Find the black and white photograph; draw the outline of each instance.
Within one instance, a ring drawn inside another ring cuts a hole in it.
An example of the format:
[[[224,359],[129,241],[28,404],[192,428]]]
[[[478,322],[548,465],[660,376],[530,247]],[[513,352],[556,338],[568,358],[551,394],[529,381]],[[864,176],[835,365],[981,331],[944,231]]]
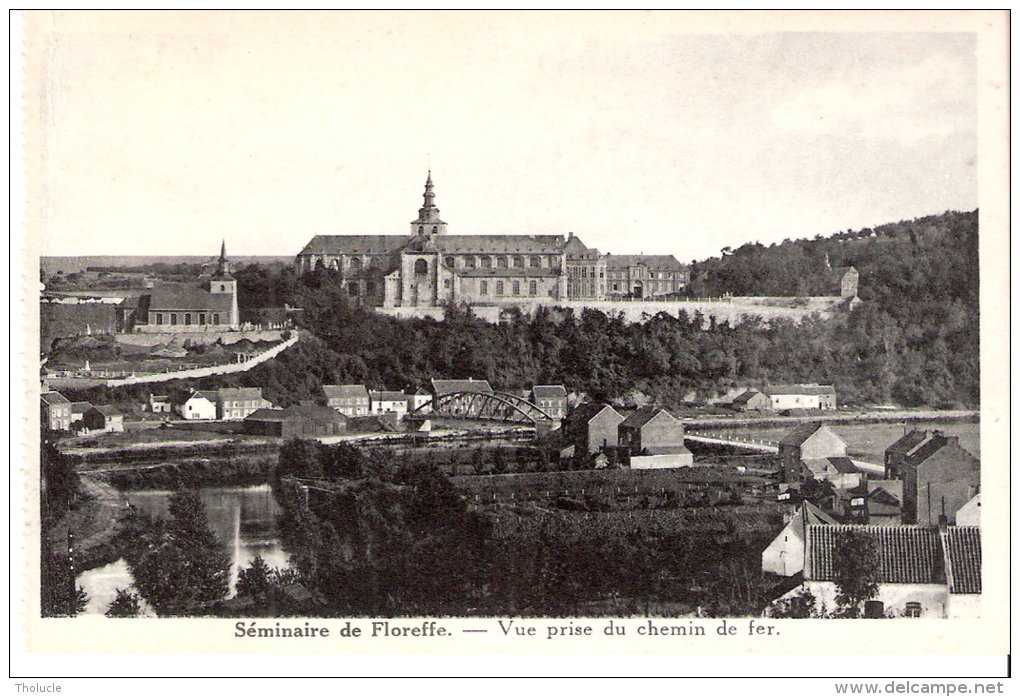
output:
[[[155,652],[162,628],[229,651],[270,650],[296,639],[317,651],[354,651],[356,638],[409,641],[416,652],[471,641],[475,650],[544,650],[539,639],[578,650],[683,652],[733,633],[736,651],[772,650],[844,631],[864,653],[901,632],[918,652],[964,652],[978,629],[985,654],[1008,654],[1008,362],[1007,13],[533,12],[24,11],[24,232],[22,283],[30,349],[11,389],[26,424],[18,505],[28,517],[23,591],[30,646],[141,642],[117,650]]]

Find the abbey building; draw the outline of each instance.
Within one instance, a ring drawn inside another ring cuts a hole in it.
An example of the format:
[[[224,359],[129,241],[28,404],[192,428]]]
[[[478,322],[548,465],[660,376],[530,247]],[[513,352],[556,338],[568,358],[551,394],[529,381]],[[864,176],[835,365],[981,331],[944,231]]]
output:
[[[477,305],[545,304],[573,300],[610,300],[617,298],[665,299],[681,294],[687,283],[687,269],[671,255],[611,255],[586,246],[575,235],[450,235],[437,206],[430,172],[425,183],[424,202],[407,235],[316,235],[297,255],[296,268],[299,275],[321,269],[340,273],[350,298],[360,305],[370,307],[433,307],[453,302]]]

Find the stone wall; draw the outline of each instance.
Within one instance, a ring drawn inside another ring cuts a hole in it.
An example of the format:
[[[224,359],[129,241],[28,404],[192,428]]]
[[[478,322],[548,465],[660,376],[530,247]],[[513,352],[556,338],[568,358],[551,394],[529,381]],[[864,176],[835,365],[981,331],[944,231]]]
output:
[[[229,345],[242,340],[248,340],[253,342],[276,341],[282,341],[283,330],[235,331],[203,331],[152,333],[122,333],[115,336],[116,341],[123,344],[148,347],[166,343],[172,340],[198,345],[212,344],[219,341],[224,345]]]

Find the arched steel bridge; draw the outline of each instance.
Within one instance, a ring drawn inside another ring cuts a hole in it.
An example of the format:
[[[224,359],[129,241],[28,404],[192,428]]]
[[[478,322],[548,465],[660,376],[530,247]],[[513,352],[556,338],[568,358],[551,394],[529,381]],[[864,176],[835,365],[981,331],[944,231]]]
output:
[[[441,418],[471,420],[489,420],[533,424],[541,422],[552,422],[553,418],[541,408],[515,395],[499,392],[488,393],[476,392],[454,392],[441,395],[411,411],[409,415],[433,415]]]

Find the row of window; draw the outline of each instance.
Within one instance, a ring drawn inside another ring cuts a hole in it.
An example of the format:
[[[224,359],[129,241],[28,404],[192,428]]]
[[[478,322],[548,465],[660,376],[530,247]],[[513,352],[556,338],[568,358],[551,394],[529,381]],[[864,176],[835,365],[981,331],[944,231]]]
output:
[[[577,278],[596,278],[596,269],[588,267],[568,267],[568,275]],[[605,272],[601,268],[598,272],[598,278],[605,278]]]
[[[506,295],[506,285],[504,281],[495,281],[494,286],[494,295],[499,296]],[[522,285],[521,281],[513,280],[510,284],[511,295],[517,296],[521,295]],[[527,284],[527,294],[531,296],[537,295],[537,281],[529,281]],[[479,287],[479,294],[484,295],[489,295],[489,281],[481,280]],[[554,290],[550,290],[551,296]]]
[[[526,258],[521,255],[508,256],[504,255],[482,256],[467,255],[459,257],[462,263],[461,267],[470,269],[479,268],[487,269],[496,268],[542,268],[542,257],[538,255],[533,255]],[[444,257],[443,262],[447,268],[457,268],[457,256],[448,255]],[[549,255],[547,259],[547,268],[559,268],[559,257]]]
[[[673,271],[647,271],[647,278],[655,279],[655,278],[671,280],[675,280],[681,277],[681,273]],[[643,277],[639,269],[637,273],[630,273],[630,270],[609,270],[608,277],[612,279],[625,279],[633,277]]]
[[[179,313],[174,312],[168,313],[158,312],[154,313],[155,325],[197,325],[202,326],[207,324],[216,325],[220,325],[220,314],[200,312],[194,313],[189,312]]]

